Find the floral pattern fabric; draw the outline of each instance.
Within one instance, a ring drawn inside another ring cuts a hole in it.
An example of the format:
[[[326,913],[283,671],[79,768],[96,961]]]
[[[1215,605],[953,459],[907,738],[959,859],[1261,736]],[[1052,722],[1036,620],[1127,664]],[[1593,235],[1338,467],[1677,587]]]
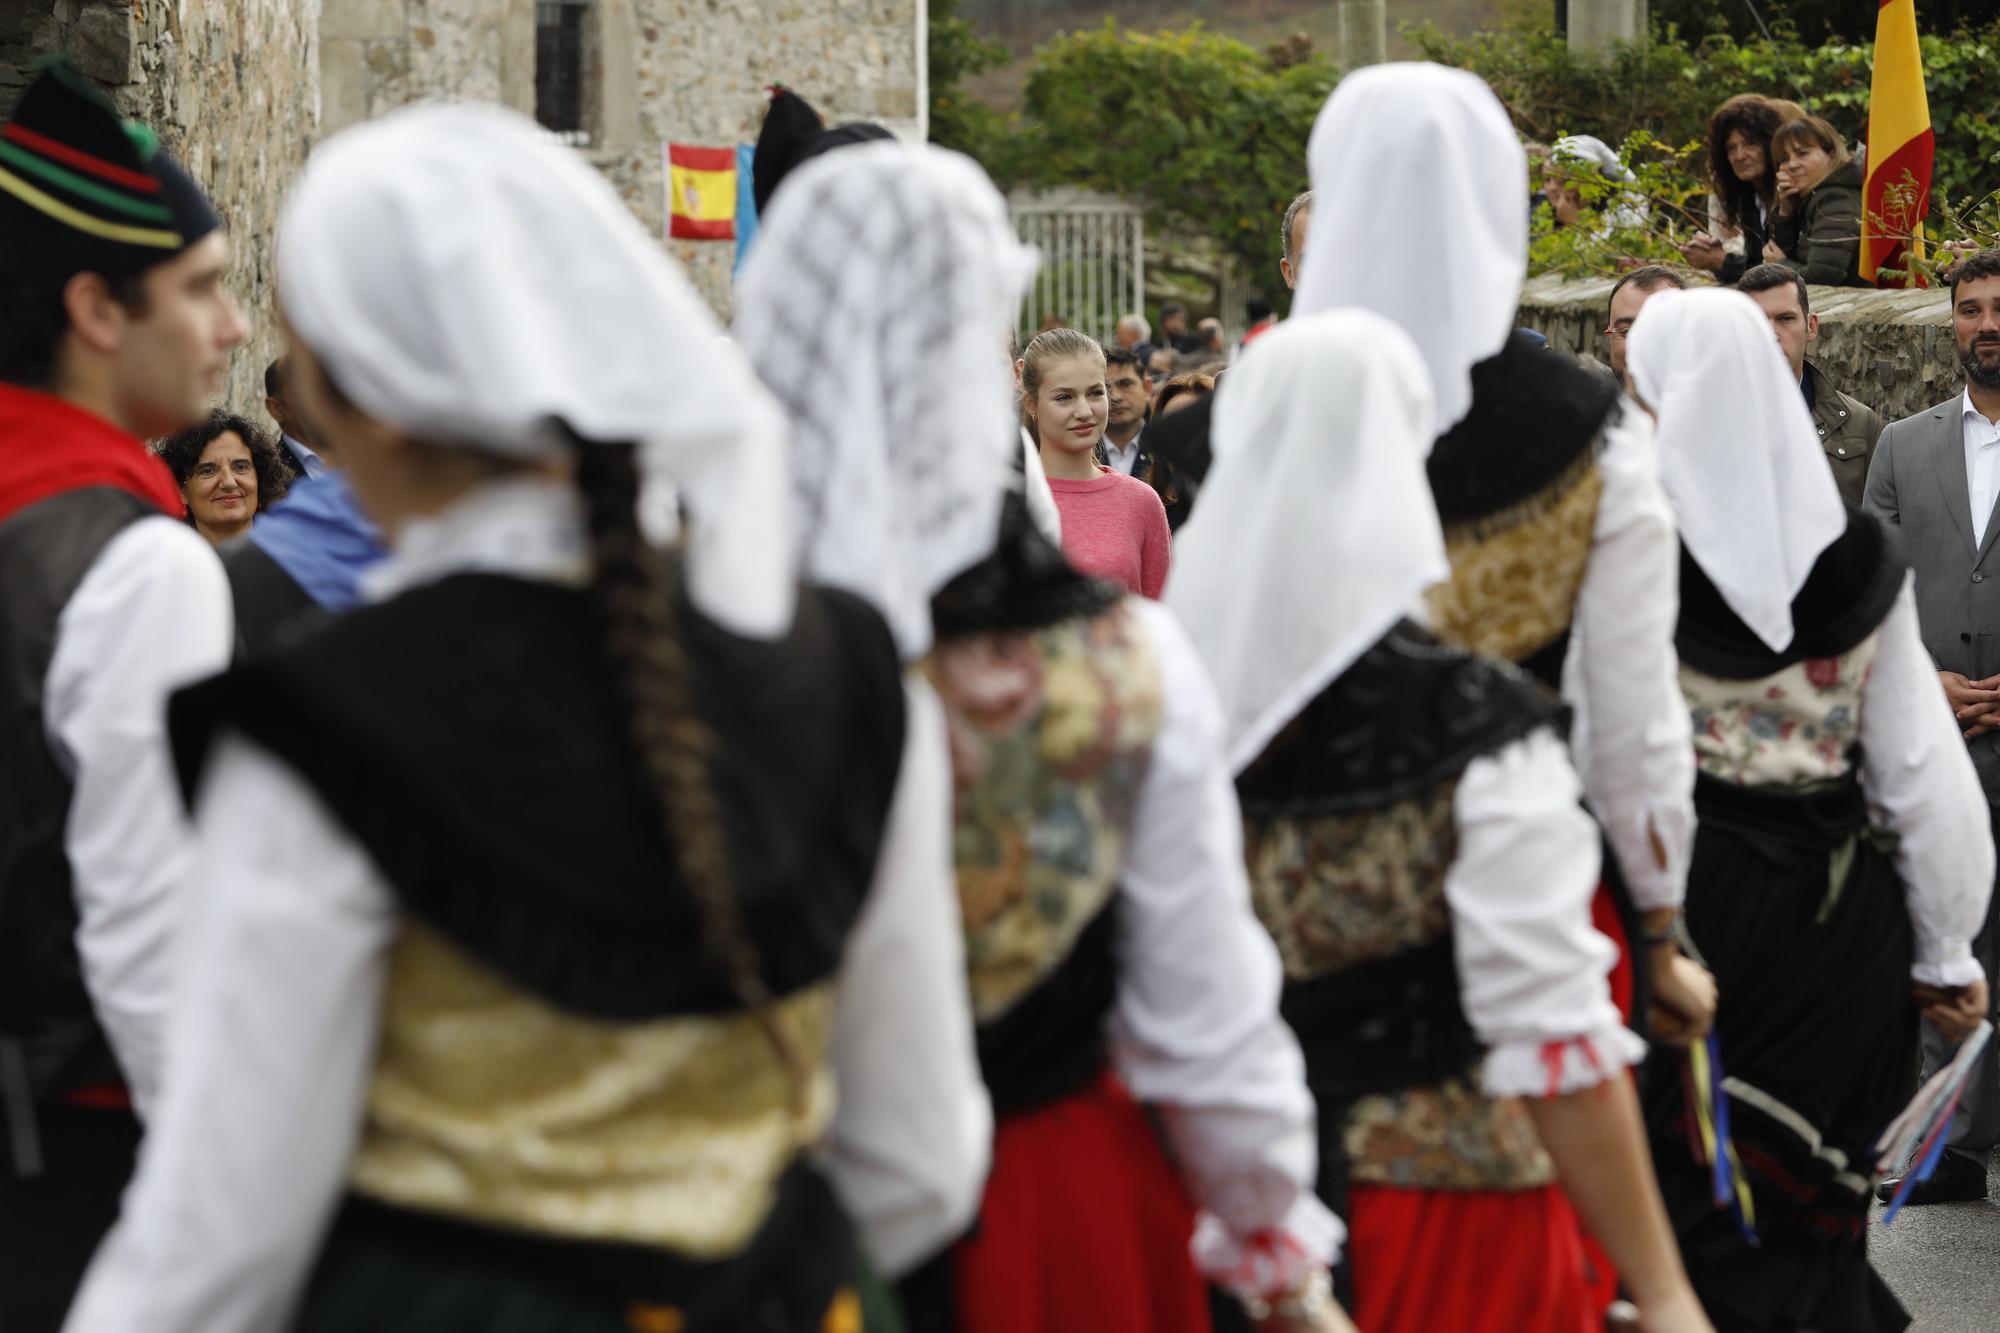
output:
[[[1842,655],[1802,660],[1769,677],[1746,681],[1721,679],[1681,666],[1681,688],[1691,710],[1698,767],[1711,777],[1751,787],[1791,787],[1843,777],[1852,766],[1859,737],[1861,696],[1870,675],[1879,639],[1879,631]]]
[[[1245,847],[1255,910],[1277,944],[1289,980],[1307,980],[1368,960],[1388,957],[1439,938],[1450,925],[1443,878],[1456,853],[1456,830],[1452,804],[1455,779],[1440,790],[1378,810],[1349,814],[1246,822]]]
[[[1114,893],[1163,709],[1158,663],[1132,615],[1123,605],[1035,631],[978,633],[938,645],[925,667],[945,707],[951,746],[955,795],[954,853],[965,928],[972,1007],[981,1024],[1001,1017],[1057,968]]]
[[[1603,482],[1593,460],[1581,474],[1568,473],[1542,493],[1500,515],[1448,527],[1445,533],[1451,575],[1447,581],[1432,588],[1426,597],[1432,629],[1441,638],[1485,656],[1519,664],[1557,639],[1570,628],[1592,547]]]
[[[1363,1098],[1349,1109],[1342,1136],[1355,1182],[1409,1189],[1461,1189],[1526,1190],[1554,1182],[1554,1166],[1538,1139],[1526,1110],[1517,1098],[1495,1099],[1466,1079],[1448,1079],[1436,1085]]]

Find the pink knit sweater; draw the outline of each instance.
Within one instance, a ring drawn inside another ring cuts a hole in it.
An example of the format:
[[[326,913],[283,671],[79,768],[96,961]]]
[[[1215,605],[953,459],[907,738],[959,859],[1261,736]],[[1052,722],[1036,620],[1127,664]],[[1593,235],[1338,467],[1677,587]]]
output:
[[[1157,600],[1165,585],[1170,563],[1170,534],[1164,506],[1151,485],[1108,468],[1091,480],[1047,479],[1062,521],[1062,548],[1070,563],[1082,573],[1119,583],[1132,592]]]

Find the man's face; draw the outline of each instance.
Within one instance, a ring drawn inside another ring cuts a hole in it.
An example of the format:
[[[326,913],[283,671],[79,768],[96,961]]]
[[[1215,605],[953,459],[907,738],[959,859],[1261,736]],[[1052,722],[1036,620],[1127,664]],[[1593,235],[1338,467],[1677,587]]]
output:
[[[1143,420],[1150,397],[1150,387],[1147,379],[1135,365],[1122,363],[1108,366],[1106,382],[1109,394],[1109,411],[1108,424],[1111,429],[1122,432]]]
[[[1290,238],[1290,259],[1281,259],[1281,273],[1289,289],[1296,289],[1304,258],[1304,242],[1309,229],[1311,204],[1301,207],[1294,219]]]
[[[1183,311],[1175,311],[1162,317],[1161,325],[1163,333],[1170,338],[1178,339],[1184,337],[1186,332],[1186,317]]]
[[[223,284],[231,261],[227,239],[217,231],[142,276],[145,307],[140,314],[120,311],[103,324],[100,349],[110,354],[113,390],[119,415],[131,433],[147,438],[171,434],[199,420],[223,387],[232,349],[246,339],[248,331],[241,312]]]
[[[1801,310],[1797,287],[1789,282],[1770,289],[1749,294],[1765,313],[1795,377],[1802,376],[1809,344],[1817,338],[1818,318]]]
[[[1165,348],[1155,350],[1150,358],[1148,367],[1149,379],[1156,383],[1172,376],[1174,359],[1172,353]]]
[[[1645,288],[1635,281],[1621,288],[1611,302],[1605,335],[1609,364],[1617,378],[1629,388],[1626,364],[1626,353],[1631,328],[1645,302],[1664,287]]]
[[[1960,282],[1954,298],[1953,322],[1956,347],[1963,370],[1971,383],[1986,389],[2000,389],[2000,277],[1981,277]]]

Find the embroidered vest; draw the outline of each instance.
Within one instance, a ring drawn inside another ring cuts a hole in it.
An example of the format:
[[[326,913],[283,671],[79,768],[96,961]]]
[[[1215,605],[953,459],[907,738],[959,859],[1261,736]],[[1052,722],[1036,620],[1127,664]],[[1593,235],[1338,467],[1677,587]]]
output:
[[[1452,576],[1426,594],[1431,624],[1440,637],[1480,654],[1516,663],[1553,688],[1559,684],[1575,607],[1590,555],[1603,482],[1595,458],[1604,427],[1617,407],[1616,387],[1517,334],[1498,355],[1474,367],[1472,412],[1438,440],[1427,466],[1443,526]]]
[[[728,1258],[762,1226],[783,1177],[831,1113],[827,1047],[840,952],[866,898],[897,777],[903,730],[901,665],[881,619],[844,594],[802,591],[790,637],[774,643],[737,639],[681,603],[682,638],[695,708],[716,738],[708,769],[743,924],[805,1069],[802,1117],[774,1046],[703,948],[700,912],[638,766],[587,592],[491,575],[457,575],[332,621],[301,649],[272,651],[175,698],[171,720],[185,784],[193,791],[217,730],[239,729],[296,769],[373,859],[407,915],[391,959],[377,1060],[350,1184],[359,1196],[426,1215],[564,1241],[638,1244],[692,1259]]]
[[[1701,773],[1739,786],[1793,788],[1843,778],[1854,768],[1859,742],[1862,698],[1879,644],[1881,625],[1903,584],[1905,566],[1890,530],[1870,514],[1850,508],[1847,531],[1821,554],[1792,606],[1795,639],[1783,652],[1772,652],[1729,608],[1712,582],[1684,547],[1681,568],[1682,607],[1677,628],[1681,687],[1692,714],[1697,761]]]
[[[1460,1005],[1444,882],[1458,850],[1453,804],[1458,779],[1469,763],[1564,717],[1559,705],[1518,671],[1464,653],[1405,621],[1312,702],[1239,780],[1254,904],[1286,964],[1285,1014],[1299,1036],[1322,1115],[1322,1153],[1339,1155],[1353,1181],[1410,1188],[1525,1189],[1552,1181],[1552,1167],[1518,1101],[1487,1098],[1477,1087],[1478,1047]]]
[[[1019,1043],[1046,1042],[1057,1027],[1083,1044],[1041,1049],[1041,1058],[1070,1068],[1069,1085],[1082,1081],[1101,1064],[1101,1023],[1115,990],[1110,947],[1110,915],[1141,788],[1161,721],[1158,662],[1133,616],[1123,603],[1039,628],[968,633],[940,643],[926,665],[949,719],[956,799],[954,852],[965,927],[971,1004],[981,1031],[981,1057],[997,1101],[1031,1104],[1068,1089],[1058,1086],[1015,1088],[1014,1078],[1032,1077]],[[1064,1001],[1040,1006],[1033,1022],[1007,1023],[1044,991]]]

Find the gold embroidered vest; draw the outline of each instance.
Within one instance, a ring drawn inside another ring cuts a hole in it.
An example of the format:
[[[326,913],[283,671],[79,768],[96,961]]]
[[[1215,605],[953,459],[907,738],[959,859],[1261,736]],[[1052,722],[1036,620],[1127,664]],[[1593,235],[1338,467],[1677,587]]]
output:
[[[1112,899],[1161,714],[1159,667],[1132,613],[1121,603],[1095,615],[1068,619],[1041,629],[971,633],[939,644],[926,665],[948,718],[955,784],[955,860],[964,919],[972,1008],[981,1025],[1002,1017],[1055,971]]]
[[[782,999],[777,1016],[795,1035],[811,1069],[803,1120],[794,1120],[792,1086],[774,1048],[753,1015],[677,1016],[628,1024],[587,1020],[555,1008],[510,984],[425,926],[407,921],[393,952],[363,1133],[350,1174],[354,1191],[380,1201],[486,1225],[582,1240],[652,1245],[695,1259],[733,1256],[752,1238],[772,1204],[775,1185],[804,1144],[818,1137],[830,1120],[835,1098],[826,1055],[833,1012],[832,979]]]
[[[1559,717],[1560,710],[1519,673],[1465,654],[1407,623],[1393,630],[1310,705],[1238,781],[1245,813],[1245,850],[1255,909],[1277,944],[1286,971],[1285,1015],[1298,1032],[1322,1111],[1322,1154],[1339,1153],[1353,1182],[1425,1189],[1526,1189],[1551,1182],[1554,1173],[1518,1100],[1488,1098],[1477,1087],[1478,1048],[1459,1006],[1445,879],[1458,851],[1453,801],[1459,776],[1470,762]],[[1408,1032],[1362,1054],[1371,1030],[1402,1025]],[[1427,1012],[1421,1023],[1398,1011],[1409,1005]]]

